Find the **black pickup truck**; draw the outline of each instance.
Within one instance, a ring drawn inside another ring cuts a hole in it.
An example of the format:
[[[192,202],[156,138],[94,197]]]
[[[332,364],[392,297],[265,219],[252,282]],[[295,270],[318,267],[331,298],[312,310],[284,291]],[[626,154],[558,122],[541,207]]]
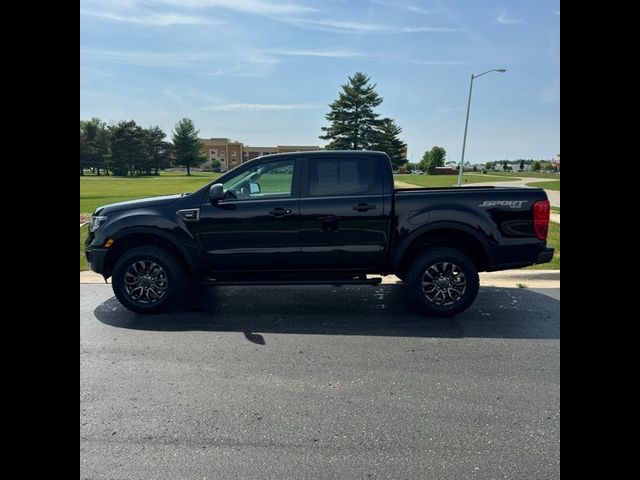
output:
[[[395,189],[391,162],[385,153],[369,151],[322,151],[269,155],[246,162],[194,192],[111,204],[97,208],[92,217],[85,251],[92,270],[112,279],[113,292],[124,306],[140,314],[162,311],[185,295],[188,282],[202,282],[214,285],[353,284],[378,284],[382,278],[366,276],[394,274],[404,281],[416,306],[431,316],[451,316],[466,310],[475,300],[479,287],[478,272],[510,269],[551,261],[554,250],[546,245],[550,207],[543,189],[486,187]]]

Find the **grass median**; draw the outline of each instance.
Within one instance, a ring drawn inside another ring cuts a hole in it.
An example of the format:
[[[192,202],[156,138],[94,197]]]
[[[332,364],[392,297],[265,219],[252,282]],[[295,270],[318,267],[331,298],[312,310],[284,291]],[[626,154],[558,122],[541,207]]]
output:
[[[542,182],[534,182],[526,184],[527,186],[540,188],[557,191],[560,191],[560,180],[556,180],[558,181]]]
[[[457,184],[458,179],[458,175],[422,175],[400,174],[394,176],[394,180],[399,183],[396,188],[431,187],[451,187]],[[463,175],[464,184],[470,184],[484,182],[497,182],[513,180],[513,178],[505,177],[500,177],[485,175]],[[405,186],[409,184],[412,186]]]

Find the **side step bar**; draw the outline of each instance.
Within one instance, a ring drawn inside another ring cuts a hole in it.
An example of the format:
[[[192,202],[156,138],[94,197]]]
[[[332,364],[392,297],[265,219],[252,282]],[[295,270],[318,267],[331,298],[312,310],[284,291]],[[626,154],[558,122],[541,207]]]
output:
[[[264,286],[287,285],[332,285],[336,286],[341,285],[370,285],[374,286],[380,284],[382,280],[381,276],[368,279],[338,279],[332,280],[328,279],[306,280],[285,279],[281,280],[223,280],[217,281],[213,279],[200,281],[199,283],[205,285],[232,286]]]

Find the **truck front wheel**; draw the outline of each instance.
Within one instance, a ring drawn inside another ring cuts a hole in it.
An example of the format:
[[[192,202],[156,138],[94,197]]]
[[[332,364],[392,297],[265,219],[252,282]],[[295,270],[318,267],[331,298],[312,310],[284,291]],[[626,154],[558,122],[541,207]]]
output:
[[[180,262],[169,252],[162,248],[148,246],[150,247],[137,247],[123,254],[115,263],[112,276],[112,286],[117,299],[128,309],[138,313],[157,313],[165,310],[183,295],[186,287],[187,275]]]
[[[479,288],[479,278],[477,270],[473,262],[463,253],[457,249],[446,247],[435,247],[414,262],[407,275],[406,281],[412,300],[417,308],[428,315],[438,317],[450,317],[458,314],[469,308],[476,298]]]

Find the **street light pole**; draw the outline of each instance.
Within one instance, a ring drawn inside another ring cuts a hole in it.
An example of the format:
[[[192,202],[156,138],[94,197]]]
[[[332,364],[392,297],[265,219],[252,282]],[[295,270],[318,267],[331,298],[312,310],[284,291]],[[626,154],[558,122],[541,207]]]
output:
[[[506,72],[506,69],[500,68],[502,69],[493,69],[482,73],[478,75],[471,74],[470,86],[467,109],[463,142],[461,160],[459,170],[457,186],[461,186],[464,167],[464,159],[467,133],[471,100],[473,83],[474,79],[486,74],[494,71],[502,73]]]

